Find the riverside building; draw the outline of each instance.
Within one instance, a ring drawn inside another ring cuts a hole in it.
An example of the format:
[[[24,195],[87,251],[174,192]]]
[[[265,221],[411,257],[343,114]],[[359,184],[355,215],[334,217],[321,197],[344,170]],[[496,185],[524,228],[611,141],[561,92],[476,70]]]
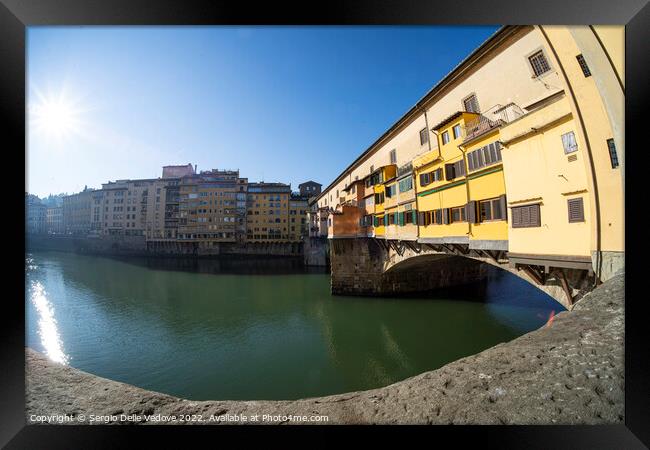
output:
[[[422,99],[364,151],[315,198],[313,212],[326,212],[328,221],[312,220],[313,235],[324,235],[324,225],[331,240],[370,235],[389,244],[414,242],[421,245],[443,245],[462,252],[474,250],[494,257],[506,255],[512,266],[525,270],[538,280],[555,271],[563,277],[564,270],[582,270],[605,282],[623,264],[624,250],[623,178],[625,149],[623,132],[624,84],[624,27],[617,26],[525,26],[503,26],[432,88]],[[354,204],[340,192],[349,192],[358,181],[365,181],[365,195]]]
[[[109,181],[96,190],[88,189],[81,193],[64,197],[62,211],[64,228],[77,234],[115,239],[140,239],[151,249],[168,253],[212,254],[220,253],[220,244],[244,245],[250,242],[285,243],[300,243],[309,233],[308,215],[309,197],[292,192],[290,184],[279,183],[249,183],[247,178],[240,177],[238,170],[225,170],[213,169],[197,173],[195,167],[188,165],[164,166],[161,178]],[[313,181],[302,184],[305,192],[316,191],[319,185]],[[32,214],[36,214],[38,208],[31,208]],[[37,229],[36,224],[29,229]]]
[[[181,178],[179,186],[179,215],[178,236],[179,240],[200,242],[200,246],[214,246],[222,242],[243,243],[246,235],[246,213],[245,204],[248,179],[239,177],[239,171],[213,169]]]
[[[291,195],[291,185],[280,183],[268,183],[260,182],[249,184],[247,196],[247,242],[286,242],[290,241],[288,220],[289,216],[289,199]]]

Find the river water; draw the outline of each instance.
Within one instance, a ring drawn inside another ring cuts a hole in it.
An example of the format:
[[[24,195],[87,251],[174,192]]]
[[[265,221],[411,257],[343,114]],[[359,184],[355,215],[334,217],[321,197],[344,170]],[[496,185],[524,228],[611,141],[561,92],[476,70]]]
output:
[[[475,353],[545,325],[551,315],[565,308],[518,277],[494,268],[487,281],[460,289],[440,291],[422,298],[374,298],[331,296],[329,275],[321,271],[307,271],[294,260],[167,260],[136,258],[120,259],[56,252],[29,252],[26,256],[26,344],[55,360],[100,376],[160,392],[195,400],[293,399],[369,389],[387,385]]]

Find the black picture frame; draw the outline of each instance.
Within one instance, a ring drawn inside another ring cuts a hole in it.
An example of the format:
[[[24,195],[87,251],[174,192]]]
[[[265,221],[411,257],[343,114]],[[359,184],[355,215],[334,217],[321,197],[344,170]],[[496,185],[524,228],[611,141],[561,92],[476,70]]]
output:
[[[18,170],[26,161],[19,149],[25,149],[25,51],[26,27],[40,25],[139,25],[300,24],[305,25],[388,24],[392,25],[525,24],[626,24],[626,147],[633,149],[627,156],[625,192],[639,199],[644,191],[635,189],[642,179],[640,158],[646,150],[641,139],[648,87],[650,8],[646,0],[547,1],[531,0],[484,1],[466,0],[452,9],[452,3],[376,0],[350,2],[332,1],[315,4],[306,2],[301,6],[268,1],[254,6],[247,2],[218,2],[206,0],[85,0],[0,0],[0,110],[2,114],[2,146],[5,158],[5,174],[17,179],[5,181],[8,189],[6,219],[23,209],[21,186],[26,172]],[[391,427],[391,434],[417,431],[429,435],[427,439],[449,438],[458,443],[474,441],[483,448],[572,449],[623,449],[643,448],[650,443],[648,404],[650,393],[646,323],[649,317],[642,310],[646,295],[643,283],[642,246],[634,244],[626,247],[626,296],[625,327],[625,425],[589,426]],[[26,426],[24,414],[25,314],[21,282],[24,244],[14,236],[24,236],[24,223],[14,219],[5,221],[5,284],[14,288],[3,296],[2,356],[0,392],[0,444],[10,448],[113,448],[126,446],[136,438],[164,439],[168,447],[177,439],[187,444],[190,435],[221,432],[221,427],[192,427]],[[641,241],[641,220],[625,220],[627,242]],[[342,427],[303,427],[283,427],[293,432],[339,433]],[[228,427],[228,431],[237,434],[238,445],[243,445],[252,427]],[[373,437],[383,438],[384,427],[373,428]],[[265,427],[271,433],[287,437],[275,427]]]

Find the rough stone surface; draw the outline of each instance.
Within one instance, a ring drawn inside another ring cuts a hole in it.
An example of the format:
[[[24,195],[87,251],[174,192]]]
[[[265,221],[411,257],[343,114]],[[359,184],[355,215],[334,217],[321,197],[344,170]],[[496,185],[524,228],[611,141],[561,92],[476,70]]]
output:
[[[331,253],[331,292],[335,295],[360,295],[369,296],[398,295],[466,284],[478,281],[488,276],[487,265],[497,267],[523,279],[549,295],[568,309],[572,309],[572,303],[581,298],[590,291],[594,280],[585,270],[563,269],[572,299],[570,303],[557,270],[552,270],[547,274],[543,285],[538,284],[526,271],[511,266],[503,255],[496,259],[471,251],[466,254],[451,254],[448,248],[425,246],[413,247],[414,244],[396,243],[373,238],[355,238],[353,239],[330,239]],[[610,275],[602,280],[606,280],[613,276],[610,269],[623,270],[623,266],[608,264]]]
[[[624,422],[624,274],[620,273],[579,301],[573,310],[557,314],[549,324],[533,332],[445,366],[379,389],[293,401],[190,401],[153,392],[94,376],[72,368],[53,363],[35,351],[27,349],[26,411],[28,423],[32,414],[108,415],[113,414],[160,414],[165,415],[200,414],[205,418],[210,416],[267,414],[275,416],[303,415],[310,416],[328,416],[328,424],[611,424]],[[277,420],[260,423],[300,423],[281,417]]]
[[[403,255],[397,257],[393,249],[385,247],[379,240],[366,238],[357,238],[353,239],[330,239],[331,251],[331,292],[335,295],[353,295],[376,296],[405,294],[467,284],[486,278],[488,272],[486,265],[473,259],[443,254],[430,255],[425,264],[410,264],[411,261],[405,261],[397,269],[394,259],[408,259]]]

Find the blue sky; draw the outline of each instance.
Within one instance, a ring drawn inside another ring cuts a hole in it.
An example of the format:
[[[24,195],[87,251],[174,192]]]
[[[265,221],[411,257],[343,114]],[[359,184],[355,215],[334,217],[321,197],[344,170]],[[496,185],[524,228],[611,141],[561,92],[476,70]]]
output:
[[[412,26],[402,27],[221,27],[29,27],[27,33],[28,135],[27,158],[27,190],[42,197],[52,193],[80,191],[85,186],[98,187],[107,180],[160,177],[164,164],[197,164],[199,169],[236,169],[251,181],[282,181],[296,186],[309,178],[326,185],[457,64],[499,27],[495,26],[467,27]]]

